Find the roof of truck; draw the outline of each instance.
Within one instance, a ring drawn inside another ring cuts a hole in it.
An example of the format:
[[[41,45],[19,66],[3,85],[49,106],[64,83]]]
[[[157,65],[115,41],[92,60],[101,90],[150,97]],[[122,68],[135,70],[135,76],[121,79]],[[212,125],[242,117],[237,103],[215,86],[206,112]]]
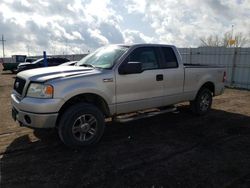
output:
[[[130,47],[134,46],[139,47],[148,47],[152,46],[159,47],[165,46],[166,47],[176,47],[173,45],[166,44],[162,44],[148,43],[136,43],[134,44],[115,44],[117,45],[126,47]]]

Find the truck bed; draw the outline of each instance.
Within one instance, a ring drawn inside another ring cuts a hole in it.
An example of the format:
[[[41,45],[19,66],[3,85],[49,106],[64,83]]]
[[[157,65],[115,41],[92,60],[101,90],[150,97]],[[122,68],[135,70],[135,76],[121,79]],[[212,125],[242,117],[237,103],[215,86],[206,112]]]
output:
[[[184,84],[184,91],[187,92],[193,92],[198,91],[202,84],[204,84],[204,80],[209,80],[213,83],[217,83],[217,85],[215,85],[215,91],[214,95],[220,94],[221,93],[219,89],[220,88],[222,88],[223,82],[222,83],[224,72],[224,67],[220,66],[211,65],[201,64],[184,64],[184,73],[185,77]]]

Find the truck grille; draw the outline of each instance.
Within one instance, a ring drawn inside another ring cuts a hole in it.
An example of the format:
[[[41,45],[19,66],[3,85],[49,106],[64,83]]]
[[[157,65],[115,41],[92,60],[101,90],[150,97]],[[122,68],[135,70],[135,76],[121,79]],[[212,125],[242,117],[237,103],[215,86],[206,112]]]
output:
[[[18,92],[16,93],[19,93],[21,96],[26,82],[24,79],[23,79],[16,77],[16,79],[14,83],[14,90]]]

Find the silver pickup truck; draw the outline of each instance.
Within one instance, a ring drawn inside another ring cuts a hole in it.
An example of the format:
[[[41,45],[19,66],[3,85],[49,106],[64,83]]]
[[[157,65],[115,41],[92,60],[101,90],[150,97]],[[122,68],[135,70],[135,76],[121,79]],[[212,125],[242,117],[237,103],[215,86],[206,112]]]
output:
[[[99,141],[103,134],[105,125],[105,119],[110,118],[113,120],[122,121],[134,119],[125,115],[134,112],[145,117],[163,112],[167,112],[175,110],[173,105],[185,101],[190,101],[190,105],[193,112],[199,115],[203,115],[210,110],[212,102],[212,97],[223,93],[225,77],[226,76],[224,68],[204,65],[183,64],[179,53],[175,46],[170,45],[150,44],[137,44],[133,45],[111,45],[100,48],[85,57],[74,66],[61,66],[24,71],[18,74],[15,81],[13,91],[11,95],[12,103],[12,117],[23,126],[34,128],[57,128],[61,139],[67,146],[84,146],[93,144]],[[156,109],[156,111],[152,111],[148,109]]]

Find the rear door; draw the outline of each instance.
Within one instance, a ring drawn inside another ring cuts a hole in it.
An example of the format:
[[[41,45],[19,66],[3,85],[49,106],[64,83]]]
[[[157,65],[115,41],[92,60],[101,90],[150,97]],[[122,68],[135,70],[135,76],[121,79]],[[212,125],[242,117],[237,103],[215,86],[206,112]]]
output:
[[[162,56],[161,60],[161,65],[164,70],[164,105],[166,105],[173,104],[182,100],[183,89],[184,79],[184,70],[182,64],[179,65],[174,51],[172,48],[173,47],[169,47],[165,46],[167,47],[161,47],[161,52]]]
[[[141,62],[142,66],[143,72],[134,74],[120,75],[118,71],[116,71],[116,95],[117,113],[124,113],[138,110],[143,109],[161,106],[163,101],[163,94],[164,90],[163,73],[164,71],[160,67],[159,59],[160,57],[159,49],[155,47],[139,47],[134,50],[129,55],[122,64],[130,62]]]

